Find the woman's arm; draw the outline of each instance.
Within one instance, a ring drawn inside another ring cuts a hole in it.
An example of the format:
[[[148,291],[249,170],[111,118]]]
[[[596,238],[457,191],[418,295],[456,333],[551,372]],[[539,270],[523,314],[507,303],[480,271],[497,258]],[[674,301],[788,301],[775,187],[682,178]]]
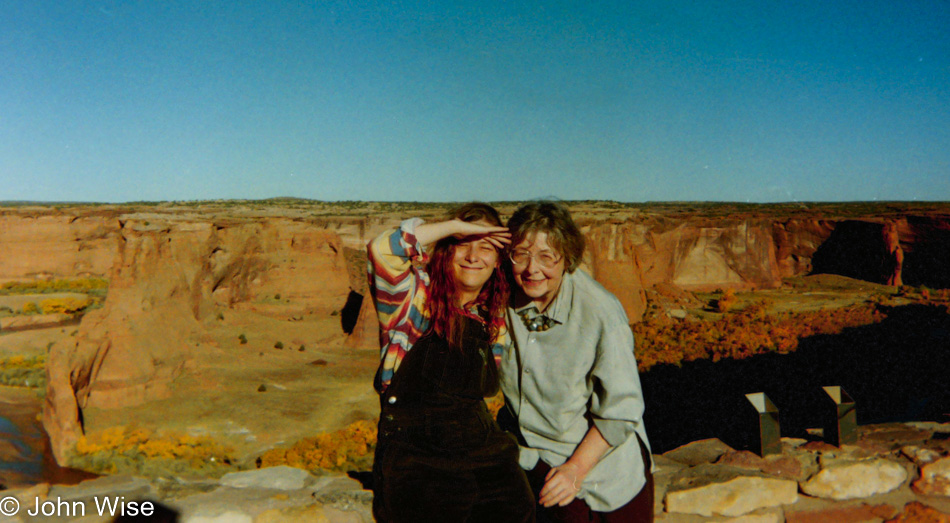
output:
[[[416,277],[412,269],[412,259],[424,255],[423,247],[416,237],[415,230],[422,220],[413,219],[402,222],[400,227],[382,234],[368,243],[367,248],[368,263],[367,268],[371,295],[373,295],[380,323],[384,331],[399,323],[409,311],[406,305],[411,302],[415,293]]]
[[[539,503],[545,507],[556,505],[565,506],[572,502],[576,496],[584,479],[590,471],[610,448],[610,444],[606,441],[595,425],[591,425],[587,433],[570,458],[563,464],[550,470],[545,479],[545,483],[540,493]]]
[[[421,245],[428,245],[450,236],[454,236],[460,239],[470,236],[483,237],[499,249],[504,249],[505,245],[511,242],[507,227],[485,225],[477,223],[466,222],[461,220],[454,219],[447,221],[421,224],[416,227],[416,237]]]
[[[552,469],[540,494],[539,502],[545,506],[568,505],[580,490],[583,480],[611,448],[623,444],[628,438],[635,437],[635,425],[641,421],[643,410],[642,395],[634,352],[634,340],[624,312],[617,299],[610,295],[603,300],[597,314],[600,325],[600,335],[595,347],[596,353],[589,379],[593,380],[593,391],[588,406],[591,425],[585,436],[565,463]]]
[[[399,321],[400,314],[393,314],[402,308],[398,306],[404,301],[411,301],[412,295],[409,291],[413,286],[412,259],[425,255],[425,245],[429,245],[449,236],[463,238],[469,236],[478,236],[483,237],[498,248],[503,249],[506,243],[510,243],[510,235],[505,227],[497,227],[455,220],[430,223],[425,223],[418,219],[404,220],[398,229],[383,234],[371,241],[367,246],[369,282],[371,291],[377,299],[377,309],[380,314],[380,321],[384,329]]]
[[[381,329],[381,362],[377,377],[377,388],[381,391],[386,389],[405,354],[428,327],[428,320],[423,313],[427,298],[428,276],[418,263],[414,265],[413,260],[425,260],[425,244],[434,242],[451,235],[464,236],[482,234],[496,246],[509,242],[507,229],[500,227],[488,227],[456,220],[426,224],[419,219],[411,219],[403,222],[399,228],[381,235],[370,242],[367,247],[369,284]]]

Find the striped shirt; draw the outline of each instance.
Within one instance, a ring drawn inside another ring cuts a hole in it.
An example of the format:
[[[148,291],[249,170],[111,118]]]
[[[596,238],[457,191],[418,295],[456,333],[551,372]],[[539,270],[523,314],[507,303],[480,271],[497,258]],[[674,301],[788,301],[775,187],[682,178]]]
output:
[[[406,354],[419,339],[428,331],[431,323],[426,307],[430,279],[426,269],[428,258],[424,248],[415,237],[415,228],[423,222],[420,218],[404,220],[398,229],[384,233],[370,242],[367,247],[369,284],[380,326],[381,363],[375,379],[376,390],[381,393],[387,388]],[[499,364],[502,352],[510,343],[503,315],[498,320],[499,334],[492,347],[495,362]],[[479,319],[477,306],[466,312]]]

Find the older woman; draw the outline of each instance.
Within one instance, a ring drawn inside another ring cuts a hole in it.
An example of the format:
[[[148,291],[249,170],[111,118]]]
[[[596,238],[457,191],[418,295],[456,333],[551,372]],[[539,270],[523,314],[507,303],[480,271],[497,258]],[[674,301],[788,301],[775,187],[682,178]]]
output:
[[[524,473],[518,465],[518,447],[514,437],[501,431],[489,413],[483,398],[499,391],[497,361],[507,341],[504,314],[508,299],[507,281],[500,268],[501,253],[510,238],[496,211],[488,205],[476,203],[461,206],[445,222],[425,223],[418,219],[404,221],[401,227],[374,239],[368,246],[371,291],[381,326],[381,363],[374,382],[382,403],[373,473],[374,515],[380,522],[534,522],[535,503]]]
[[[648,442],[642,418],[644,405],[634,352],[634,340],[624,311],[618,300],[583,271],[578,271],[584,248],[584,238],[566,208],[554,202],[535,202],[520,207],[508,222],[512,245],[510,253],[512,279],[516,285],[507,314],[514,346],[502,356],[502,388],[507,403],[498,420],[515,428],[522,446],[520,460],[542,507],[537,517],[558,521],[610,522],[653,521],[653,482]]]

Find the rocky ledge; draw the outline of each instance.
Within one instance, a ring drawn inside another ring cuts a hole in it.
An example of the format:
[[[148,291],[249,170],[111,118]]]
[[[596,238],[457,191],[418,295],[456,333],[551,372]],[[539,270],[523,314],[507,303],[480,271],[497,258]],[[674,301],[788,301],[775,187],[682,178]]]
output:
[[[3,492],[4,498],[0,502],[0,511],[9,515],[12,507],[20,507],[16,515],[0,516],[0,521],[21,522],[53,522],[78,521],[88,523],[115,521],[145,517],[149,521],[192,523],[289,523],[303,521],[334,523],[361,523],[373,521],[371,510],[372,493],[363,489],[360,482],[340,474],[315,476],[302,469],[280,466],[227,474],[218,480],[150,479],[128,476],[108,476],[86,481],[74,486],[40,484],[29,488]]]
[[[656,456],[656,519],[663,522],[730,521],[751,523],[780,522],[799,523],[816,522],[919,521],[950,522],[950,423],[919,422],[861,426],[856,444],[836,447],[820,441],[782,437],[782,453],[761,457],[749,451],[736,451],[717,439],[697,441]]]
[[[838,448],[819,441],[782,438],[782,453],[761,457],[747,451],[736,451],[716,439],[697,441],[654,457],[656,462],[656,518],[658,522],[726,521],[752,523],[779,522],[950,522],[950,424],[922,422],[861,426],[857,443]],[[101,477],[72,486],[42,484],[1,493],[0,510],[9,515],[13,497],[20,508],[18,513],[0,521],[35,522],[78,521],[91,522],[114,521],[124,509],[126,517],[152,514],[150,520],[188,523],[371,522],[372,495],[356,480],[341,474],[315,476],[306,471],[286,466],[230,473],[217,480],[154,479],[126,476]]]

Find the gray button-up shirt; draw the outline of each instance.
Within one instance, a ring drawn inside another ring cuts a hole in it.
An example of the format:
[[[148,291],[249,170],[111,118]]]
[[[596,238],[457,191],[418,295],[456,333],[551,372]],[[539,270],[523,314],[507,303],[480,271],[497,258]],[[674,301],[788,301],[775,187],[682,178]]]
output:
[[[643,422],[644,403],[634,352],[634,339],[620,301],[584,272],[579,270],[563,276],[558,294],[545,313],[555,324],[547,330],[533,332],[527,330],[517,310],[508,308],[508,325],[513,344],[503,353],[501,386],[508,405],[517,419],[528,447],[521,447],[520,465],[530,471],[540,458],[552,466],[562,465],[570,456],[589,430],[588,415],[611,447],[583,481],[578,495],[594,510],[602,512],[615,510],[630,501],[645,484],[645,468],[635,433],[649,446]]]

